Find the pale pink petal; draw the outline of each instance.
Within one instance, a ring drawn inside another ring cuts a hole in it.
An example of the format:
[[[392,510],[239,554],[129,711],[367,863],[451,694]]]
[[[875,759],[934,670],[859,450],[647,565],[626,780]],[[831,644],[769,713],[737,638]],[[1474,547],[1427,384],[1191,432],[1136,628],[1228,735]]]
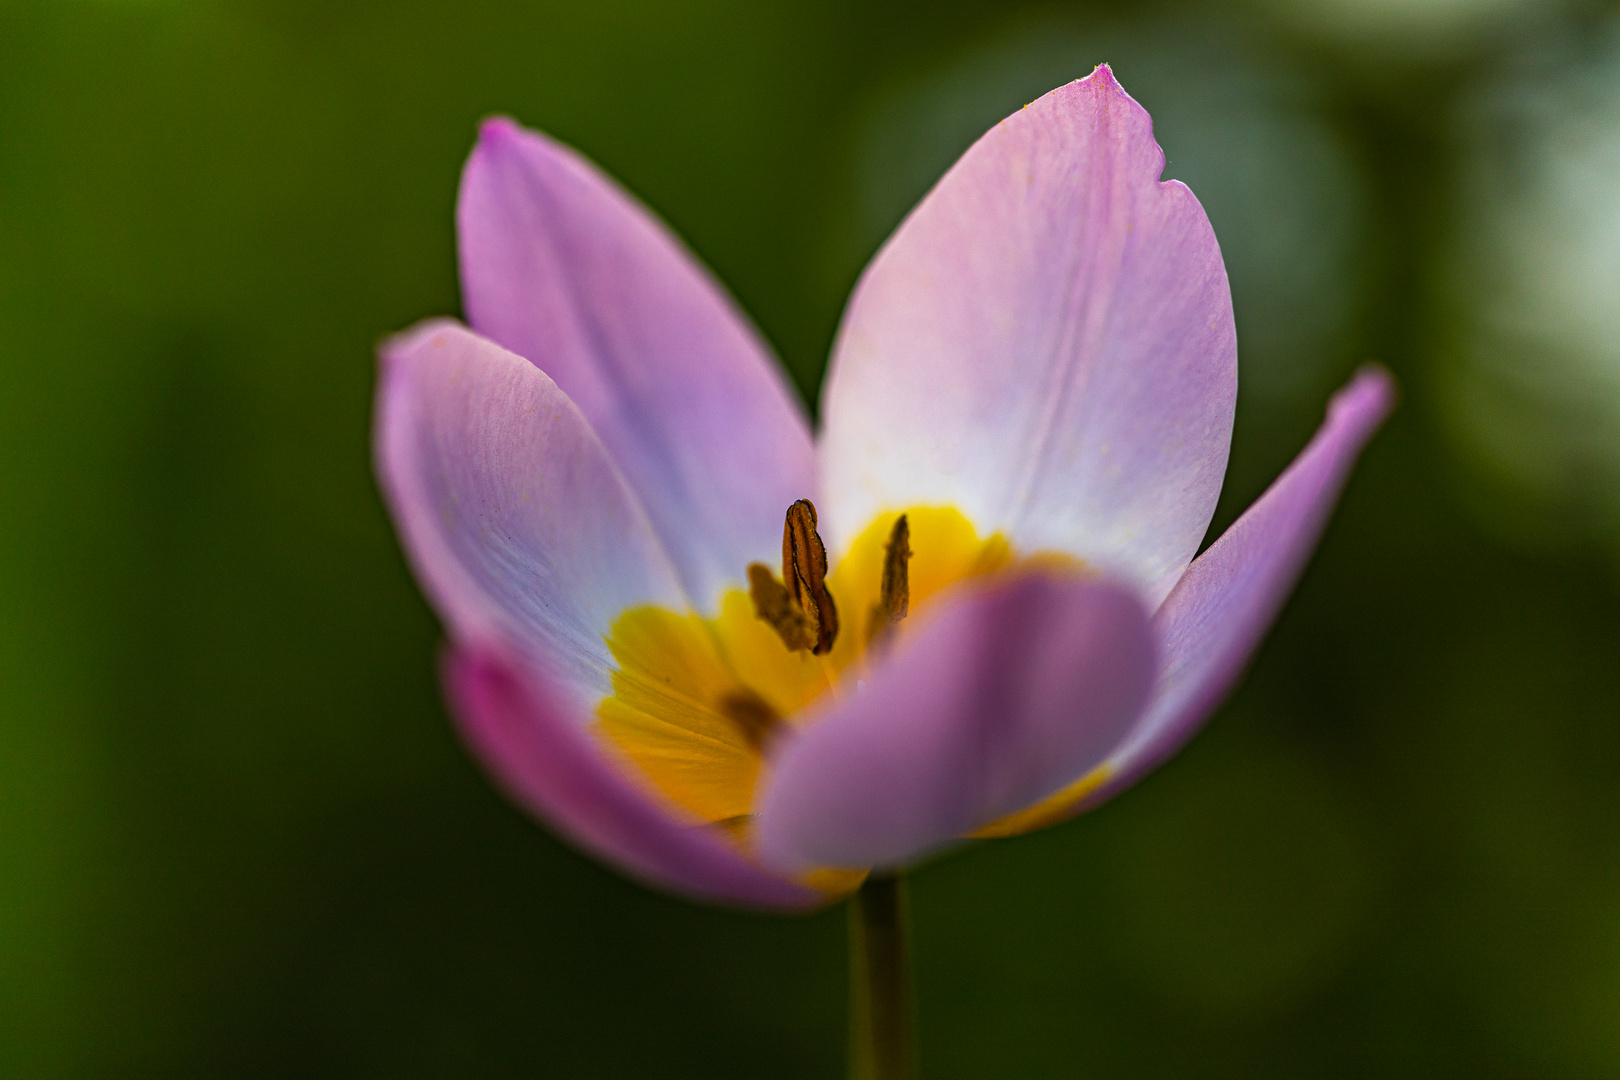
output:
[[[701,899],[779,909],[801,909],[824,903],[825,895],[774,876],[752,864],[708,827],[682,823],[625,780],[604,758],[561,701],[547,693],[543,683],[492,651],[474,649],[452,651],[446,656],[444,684],[466,740],[512,798],[585,849],[645,883]]]
[[[783,746],[758,804],[757,840],[764,863],[790,871],[814,866],[891,867],[909,862],[1005,814],[1022,809],[1086,773],[1108,756],[1145,704],[1154,675],[1154,647],[1146,611],[1135,591],[1103,581],[1028,574],[965,590],[930,611],[871,672],[866,681]]]
[[[382,350],[376,409],[376,465],[383,492],[415,574],[456,641],[499,639],[570,688],[580,708],[608,691],[612,661],[603,638],[614,618],[629,607],[652,602],[684,610],[684,597],[643,513],[579,411],[546,375],[522,359],[452,322],[435,320],[393,339]]]
[[[1179,182],[1160,182],[1164,161],[1146,113],[1102,66],[1089,77],[1053,91],[996,126],[974,145],[912,213],[866,270],[846,313],[824,397],[823,477],[831,541],[838,552],[879,511],[918,505],[957,505],[985,532],[1003,531],[1020,550],[1059,550],[1137,584],[1156,605],[1197,551],[1216,504],[1227,458],[1236,392],[1235,334],[1227,277],[1210,223],[1192,193]]]
[[[644,507],[691,598],[710,611],[724,585],[743,581],[747,563],[779,559],[783,515],[795,499],[816,496],[813,449],[803,413],[768,352],[721,291],[661,223],[577,153],[505,119],[487,121],[463,177],[458,213],[462,280],[467,315],[474,329],[539,366],[579,406]]]
[[[1311,442],[1269,488],[1212,546],[1195,560],[1152,620],[1164,657],[1152,703],[1121,749],[1110,758],[1110,778],[1075,809],[1093,806],[1131,784],[1179,749],[1199,728],[1234,685],[1286,599],[1311,554],[1357,456],[1394,406],[1394,389],[1389,375],[1379,367],[1364,368],[1330,403],[1327,419]]]

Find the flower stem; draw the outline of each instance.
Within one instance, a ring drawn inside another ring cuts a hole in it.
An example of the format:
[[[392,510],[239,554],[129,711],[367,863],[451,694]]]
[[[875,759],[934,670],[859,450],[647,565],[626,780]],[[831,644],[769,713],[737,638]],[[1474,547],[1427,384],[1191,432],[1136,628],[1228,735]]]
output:
[[[851,900],[849,927],[851,958],[850,1033],[850,1080],[910,1080],[913,1076],[913,1045],[911,983],[908,953],[908,924],[905,882],[899,875],[871,874]]]

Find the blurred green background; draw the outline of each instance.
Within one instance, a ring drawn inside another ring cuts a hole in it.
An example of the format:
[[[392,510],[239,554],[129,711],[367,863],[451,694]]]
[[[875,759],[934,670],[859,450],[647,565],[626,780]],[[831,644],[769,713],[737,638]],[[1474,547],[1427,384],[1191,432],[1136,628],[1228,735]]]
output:
[[[788,919],[705,909],[647,893],[567,849],[500,799],[453,738],[434,683],[437,626],[405,570],[370,477],[368,430],[374,342],[422,316],[458,311],[451,213],[459,171],[482,115],[504,112],[580,146],[672,222],[754,315],[812,401],[844,295],[878,242],[956,154],[995,119],[1104,59],[1154,115],[1169,167],[1203,198],[1227,255],[1239,319],[1242,388],[1233,464],[1216,527],[1229,522],[1310,434],[1328,393],[1361,359],[1380,358],[1403,380],[1403,408],[1366,456],[1316,560],[1240,692],[1178,760],[1100,812],[1042,834],[958,852],[913,878],[923,1066],[928,1077],[1620,1077],[1620,9],[1546,0],[1256,0],[1243,4],[742,3],[232,0],[0,0],[0,1074],[9,1077],[838,1077],[843,1065],[843,913]]]

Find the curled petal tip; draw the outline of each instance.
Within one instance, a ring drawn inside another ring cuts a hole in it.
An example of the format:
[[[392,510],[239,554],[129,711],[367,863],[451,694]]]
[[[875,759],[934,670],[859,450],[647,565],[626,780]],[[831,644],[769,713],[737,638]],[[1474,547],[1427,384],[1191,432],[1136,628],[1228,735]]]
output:
[[[1393,409],[1399,400],[1399,389],[1392,374],[1382,364],[1368,363],[1358,369],[1350,382],[1334,394],[1329,406],[1329,417],[1338,420],[1365,412],[1371,414],[1373,424],[1381,423]]]
[[[425,342],[430,342],[434,334],[443,334],[449,341],[449,335],[466,330],[461,324],[447,317],[434,317],[425,319],[406,329],[386,336],[378,343],[377,352],[380,364],[385,367],[413,351]]]
[[[499,115],[486,118],[479,124],[479,144],[486,144],[516,137],[523,133],[521,126],[510,117]]]
[[[1397,391],[1391,374],[1381,366],[1368,364],[1334,395],[1319,433],[1262,496],[1191,566],[1154,617],[1154,625],[1166,650],[1155,699],[1122,751],[1113,758],[1109,781],[1075,805],[1077,809],[1095,806],[1131,784],[1185,743],[1206,720],[1239,677],[1306,564],[1355,461],[1395,404]]]
[[[1097,65],[1091,74],[1073,80],[1052,90],[1045,96],[1050,97],[1089,90],[1100,93],[1104,96],[1114,95],[1134,102],[1118,81],[1109,64],[1105,62]]]
[[[1109,63],[1104,62],[1097,65],[1093,72],[1080,81],[1085,82],[1093,82],[1123,93],[1123,89],[1114,74]]]

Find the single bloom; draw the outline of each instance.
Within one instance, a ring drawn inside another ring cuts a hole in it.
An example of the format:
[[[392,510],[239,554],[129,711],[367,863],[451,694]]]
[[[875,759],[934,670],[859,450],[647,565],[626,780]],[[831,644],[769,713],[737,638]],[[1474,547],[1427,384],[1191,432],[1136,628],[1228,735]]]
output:
[[[1118,793],[1183,745],[1232,686],[1307,560],[1353,461],[1393,401],[1387,374],[1365,369],[1333,399],[1321,431],[1254,505],[1196,560],[1225,474],[1236,393],[1236,343],[1228,282],[1210,222],[1186,186],[1165,180],[1149,117],[1104,67],[1037,100],[984,135],[924,198],[865,270],[845,313],[824,388],[818,438],[762,341],[717,285],[657,219],[576,153],[506,120],[487,121],[463,177],[457,216],[467,326],[430,320],[383,346],[374,438],[380,482],[414,572],[448,629],[443,678],[464,737],[513,797],[577,843],[642,881],[692,896],[781,909],[812,907],[851,890],[868,870],[898,868],[968,836],[1009,836],[1068,818]]]

